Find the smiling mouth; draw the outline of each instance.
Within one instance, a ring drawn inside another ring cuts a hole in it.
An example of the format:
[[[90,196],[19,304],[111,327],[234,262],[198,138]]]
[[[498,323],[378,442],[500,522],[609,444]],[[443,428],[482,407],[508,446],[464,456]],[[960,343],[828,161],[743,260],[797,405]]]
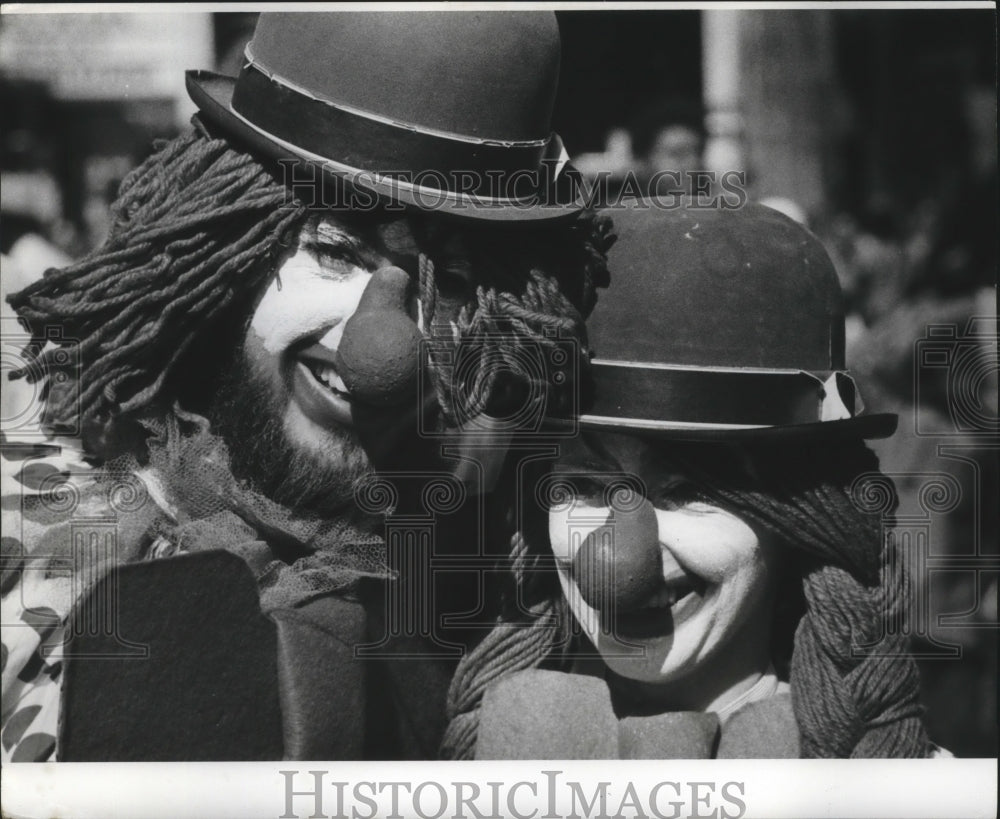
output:
[[[656,592],[646,604],[645,608],[659,609],[664,608],[671,608],[681,603],[691,595],[703,592],[706,584],[698,578],[687,575],[683,575],[669,581]]]
[[[296,360],[307,370],[314,380],[323,390],[345,401],[351,401],[350,391],[338,372],[336,363],[337,351],[316,342],[299,350],[295,356]]]
[[[305,416],[320,427],[329,428],[353,425],[351,393],[338,373],[335,362],[335,351],[315,343],[297,352],[292,360],[292,392],[294,400]]]
[[[333,394],[346,401],[351,401],[350,392],[332,364],[312,359],[301,359],[301,361],[320,385]]]
[[[615,610],[613,623],[608,621],[607,625],[615,635],[624,639],[647,639],[669,635],[674,631],[678,621],[683,621],[704,596],[707,585],[702,579],[686,574],[672,579],[660,587],[641,607],[625,611]]]

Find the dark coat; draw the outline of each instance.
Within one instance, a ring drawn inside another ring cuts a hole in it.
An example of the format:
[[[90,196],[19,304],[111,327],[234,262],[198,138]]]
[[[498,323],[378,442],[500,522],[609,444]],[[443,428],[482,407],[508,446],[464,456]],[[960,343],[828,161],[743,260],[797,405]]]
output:
[[[72,619],[65,663],[58,758],[68,761],[187,761],[383,759],[434,759],[445,724],[444,703],[453,665],[430,657],[418,638],[393,638],[380,647],[378,657],[359,659],[355,647],[379,642],[386,632],[383,587],[375,582],[351,596],[325,594],[294,608],[261,614],[254,575],[242,560],[226,551],[207,551],[125,566],[93,587],[77,608],[103,606],[116,613],[101,634],[74,626],[95,618]]]

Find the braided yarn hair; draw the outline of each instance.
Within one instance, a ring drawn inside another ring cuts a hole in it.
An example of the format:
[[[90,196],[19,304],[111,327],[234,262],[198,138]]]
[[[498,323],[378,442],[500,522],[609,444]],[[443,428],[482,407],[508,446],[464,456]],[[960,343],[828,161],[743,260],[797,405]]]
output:
[[[227,140],[214,138],[195,117],[195,130],[166,144],[125,178],[112,209],[112,226],[107,240],[97,251],[67,268],[47,270],[43,278],[8,298],[32,331],[28,365],[12,375],[44,382],[45,422],[54,431],[81,430],[88,451],[106,457],[113,455],[129,418],[158,405],[171,407],[188,381],[199,377],[178,373],[178,363],[197,341],[220,329],[239,330],[251,300],[274,273],[280,254],[292,246],[310,212],[287,188],[268,167]],[[425,252],[420,257],[420,291],[425,314],[432,321],[437,312],[456,344],[468,336],[486,340],[478,381],[455,394],[455,380],[444,363],[432,362],[432,372],[445,424],[455,422],[456,408],[466,404],[465,417],[476,415],[499,391],[495,374],[508,346],[514,350],[528,341],[548,346],[553,325],[584,339],[583,319],[596,301],[596,288],[607,285],[605,254],[610,242],[607,220],[587,214],[567,225],[536,232],[530,239],[505,235],[492,240],[483,228],[472,273],[481,286],[463,297],[459,312],[441,310],[443,273]],[[544,376],[532,388],[550,389]]]
[[[785,546],[788,573],[796,582],[785,600],[778,599],[772,647],[778,655],[790,650],[792,703],[800,735],[801,755],[806,758],[925,757],[931,748],[922,723],[917,668],[901,632],[884,627],[900,620],[906,607],[904,570],[890,540],[883,537],[885,503],[877,509],[866,496],[872,487],[885,492],[891,483],[879,472],[875,455],[860,442],[803,448],[757,447],[746,450],[755,472],[751,479],[725,466],[724,449],[710,445],[674,445],[669,452],[699,484],[699,495],[778,537]],[[540,557],[548,551],[547,531],[538,512],[513,541],[507,610],[491,633],[460,662],[448,695],[449,722],[441,748],[442,757],[463,759],[474,757],[480,702],[489,683],[504,675],[532,667],[567,669],[565,656],[571,616],[553,571],[539,569]],[[784,648],[781,632],[794,626],[794,647]],[[794,623],[787,622],[788,610],[794,611]],[[775,656],[779,668],[787,657]]]
[[[775,533],[781,541],[803,551],[798,560],[807,608],[795,633],[790,676],[792,699],[804,757],[866,758],[927,757],[930,747],[921,716],[918,673],[903,630],[890,628],[893,623],[901,623],[908,606],[904,568],[893,541],[884,537],[884,505],[871,505],[865,495],[874,487],[881,491],[894,491],[888,478],[880,474],[875,454],[861,443],[818,448],[815,452],[795,452],[788,449],[753,453],[763,488],[747,490],[720,489],[719,498],[744,519]]]

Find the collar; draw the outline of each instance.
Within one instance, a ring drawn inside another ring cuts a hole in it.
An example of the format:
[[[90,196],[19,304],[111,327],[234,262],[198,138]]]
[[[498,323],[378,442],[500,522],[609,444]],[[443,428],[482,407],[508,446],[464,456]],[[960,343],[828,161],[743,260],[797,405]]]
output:
[[[747,704],[772,697],[779,691],[780,683],[772,663],[754,685],[720,708],[714,710],[722,723],[726,722],[734,713]]]

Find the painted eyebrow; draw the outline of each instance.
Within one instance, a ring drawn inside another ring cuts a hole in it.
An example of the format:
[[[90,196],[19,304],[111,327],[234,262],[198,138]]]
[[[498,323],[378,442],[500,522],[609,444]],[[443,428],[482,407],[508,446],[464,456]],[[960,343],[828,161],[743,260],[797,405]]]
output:
[[[552,470],[553,474],[569,478],[589,477],[599,481],[601,475],[618,472],[614,465],[600,462],[590,458],[572,458],[559,462]]]
[[[640,467],[646,475],[656,475],[655,485],[670,487],[692,485],[695,481],[678,464],[661,450],[654,447],[650,447],[642,452],[640,459]]]

